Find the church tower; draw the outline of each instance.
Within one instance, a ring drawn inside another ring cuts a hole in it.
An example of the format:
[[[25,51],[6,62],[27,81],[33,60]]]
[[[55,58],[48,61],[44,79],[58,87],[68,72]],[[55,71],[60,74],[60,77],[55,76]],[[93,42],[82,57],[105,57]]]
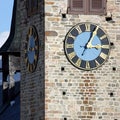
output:
[[[16,32],[17,35],[21,34],[20,38],[21,40],[21,109],[21,120],[90,120],[119,120],[120,116],[120,45],[120,0],[18,0],[17,6],[20,13],[20,19],[19,17],[20,24],[19,28],[21,32]]]

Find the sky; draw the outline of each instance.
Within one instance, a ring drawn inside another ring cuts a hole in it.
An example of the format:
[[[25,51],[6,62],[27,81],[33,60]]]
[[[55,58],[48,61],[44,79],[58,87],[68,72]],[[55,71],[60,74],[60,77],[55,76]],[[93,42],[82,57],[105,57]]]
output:
[[[0,0],[0,46],[1,48],[3,44],[4,44],[8,37],[10,32],[11,22],[12,15],[13,5],[14,0]],[[2,78],[2,73],[0,73],[0,84],[1,86]],[[0,68],[1,66],[1,60],[0,61]],[[1,56],[0,58],[1,59]]]
[[[13,5],[14,0],[0,0],[0,48],[2,46],[8,37],[10,32],[11,22],[12,15]]]

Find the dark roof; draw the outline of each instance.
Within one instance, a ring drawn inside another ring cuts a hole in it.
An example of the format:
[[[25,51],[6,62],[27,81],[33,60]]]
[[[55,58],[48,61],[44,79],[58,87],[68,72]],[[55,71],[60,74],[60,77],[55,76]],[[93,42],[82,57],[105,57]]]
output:
[[[19,25],[20,23],[18,18],[16,18],[20,16],[18,9],[17,11],[17,0],[14,0],[14,3],[12,17],[11,24],[10,33],[8,38],[4,44],[0,49],[0,53],[1,55],[4,54],[9,54],[16,55],[20,56],[20,37],[17,37],[19,36],[15,34],[19,32],[16,32],[17,29],[16,29]]]

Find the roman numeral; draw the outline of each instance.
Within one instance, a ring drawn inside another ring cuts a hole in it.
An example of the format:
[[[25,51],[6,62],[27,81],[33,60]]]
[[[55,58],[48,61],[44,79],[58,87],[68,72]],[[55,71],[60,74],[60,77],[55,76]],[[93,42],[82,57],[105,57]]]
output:
[[[25,58],[25,62],[27,65],[28,61],[28,58]]]
[[[90,65],[89,61],[86,61],[86,69],[90,69]]]
[[[101,40],[105,39],[107,37],[104,33],[104,35],[100,37]]]
[[[66,44],[66,48],[73,48],[75,46],[72,44]]]
[[[33,28],[31,26],[29,30],[29,35],[32,35],[33,31]]]
[[[33,70],[33,65],[31,63],[29,66],[29,71],[32,72]]]
[[[79,35],[82,31],[79,25],[78,27],[77,25],[76,29],[78,32]]]
[[[106,59],[107,57],[107,55],[103,53],[101,53],[100,56],[101,58]]]
[[[79,58],[75,64],[79,67],[80,67],[81,61]]]
[[[35,45],[35,50],[38,50],[38,45]]]
[[[85,24],[86,31],[90,31],[90,24]]]
[[[27,68],[29,72],[30,69],[30,64],[28,62]]]
[[[36,54],[34,57],[35,62],[37,60],[38,56]]]
[[[76,56],[75,52],[70,52],[72,53],[68,54],[69,58],[72,59]]]
[[[68,37],[74,38],[72,39],[75,39],[75,35],[74,37],[70,32],[68,35]]]
[[[109,45],[102,45],[102,48],[107,49],[111,48],[110,47]]]
[[[27,50],[24,50],[24,53],[27,53]]]
[[[96,67],[101,65],[99,63],[96,59],[95,61]]]
[[[36,41],[37,40],[37,36],[35,36],[34,40]]]

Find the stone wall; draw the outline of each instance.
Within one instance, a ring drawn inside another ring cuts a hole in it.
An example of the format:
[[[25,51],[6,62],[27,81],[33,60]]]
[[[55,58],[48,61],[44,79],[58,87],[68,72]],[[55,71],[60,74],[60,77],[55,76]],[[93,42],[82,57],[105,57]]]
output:
[[[120,120],[120,82],[120,50],[119,52],[120,44],[120,4],[119,0],[107,0],[107,15],[100,16],[98,15],[74,15],[66,14],[66,18],[62,18],[62,13],[66,13],[67,5],[66,0],[45,0],[45,31],[46,35],[45,48],[45,102],[45,116],[46,120],[100,120],[98,119],[105,120]],[[72,66],[68,61],[65,56],[63,46],[63,42],[67,33],[71,27],[82,22],[91,22],[97,24],[103,28],[110,38],[110,42],[114,44],[111,48],[109,57],[107,61],[103,65],[97,69],[91,71],[87,71],[79,70]],[[112,12],[112,17],[115,23],[106,22],[105,17],[111,15]]]
[[[9,58],[9,67],[10,65],[9,70],[9,76],[8,80],[10,81],[8,81],[9,87],[8,85],[9,89],[9,97],[10,101],[13,100],[14,100],[15,96],[15,95],[19,93],[20,89],[19,85],[16,84],[20,84],[16,82],[18,81],[15,81],[14,76],[17,70],[21,71],[20,70],[20,57],[15,57],[17,56],[10,55]],[[16,88],[17,87],[19,88]]]
[[[44,18],[43,16],[44,4],[43,0],[41,0],[39,4],[40,6],[40,10],[38,14],[30,16],[30,17],[27,16],[26,1],[27,0],[19,0],[19,8],[21,16],[21,27],[20,25],[22,35],[21,38],[21,120],[44,120],[44,89],[44,68],[45,68],[44,65]],[[28,32],[28,30],[31,25],[33,25],[36,27],[38,34],[40,46],[39,44],[39,57],[38,64],[36,69],[34,73],[29,72],[27,68],[26,69],[25,58],[25,51],[24,53],[25,48],[25,44],[26,36]]]
[[[120,116],[120,82],[120,60],[120,50],[119,52],[120,44],[120,4],[119,0],[107,0],[107,16],[110,16],[112,12],[112,17],[115,22],[113,23],[107,22],[105,19],[105,15],[101,16],[97,15],[74,15],[66,14],[67,9],[67,0],[45,0],[45,19],[43,14],[44,10],[44,4],[42,0],[40,3],[40,12],[37,14],[30,17],[27,16],[26,5],[26,0],[19,0],[18,4],[21,18],[21,23],[20,27],[21,31],[21,120],[69,120],[119,120]],[[91,22],[97,24],[103,28],[110,38],[110,42],[114,44],[111,48],[109,57],[107,61],[102,66],[97,69],[90,71],[85,71],[77,69],[70,64],[66,58],[64,53],[63,42],[67,33],[71,27],[82,22]],[[25,58],[24,47],[26,36],[28,30],[31,25],[35,25],[37,29],[39,36],[40,47],[39,52],[39,59],[37,67],[35,72],[31,73],[27,71],[24,58]],[[61,17],[64,12],[66,15],[66,18]],[[45,20],[45,27],[44,24],[44,18]],[[45,29],[45,35],[43,34]]]

